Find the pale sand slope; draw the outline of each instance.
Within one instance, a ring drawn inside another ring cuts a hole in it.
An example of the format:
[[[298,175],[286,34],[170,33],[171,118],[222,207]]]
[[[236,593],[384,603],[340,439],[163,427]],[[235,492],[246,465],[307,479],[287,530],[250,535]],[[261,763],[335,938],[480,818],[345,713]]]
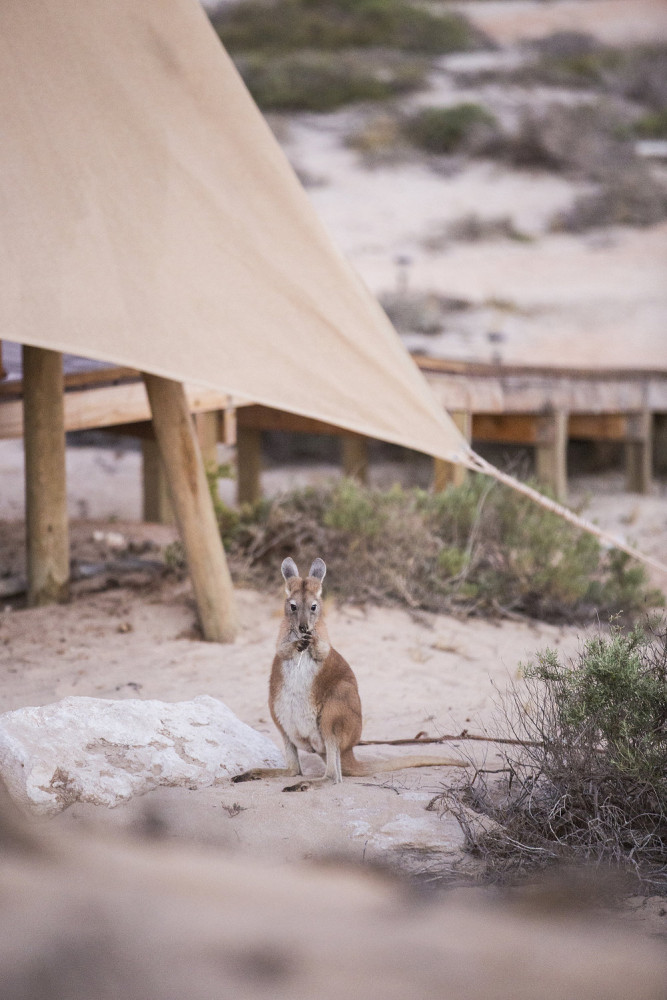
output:
[[[348,142],[370,123],[396,115],[396,108],[358,106],[331,113],[275,116],[276,135],[305,184],[314,207],[330,235],[374,294],[381,295],[407,285],[408,291],[467,299],[475,308],[464,317],[449,317],[442,337],[406,337],[407,346],[439,356],[487,361],[499,352],[488,340],[489,331],[502,334],[502,362],[580,367],[667,368],[667,340],[663,334],[667,317],[667,227],[664,223],[647,229],[609,227],[577,236],[551,232],[552,222],[595,186],[555,172],[512,169],[498,161],[451,159],[429,161],[404,152],[383,158],[381,148],[371,169]],[[622,45],[667,39],[667,4],[660,0],[556,0],[546,3],[529,0],[486,0],[455,5],[504,47],[498,52],[456,54],[440,59],[426,90],[397,102],[402,114],[424,104],[453,105],[463,101],[479,102],[511,129],[528,109],[539,118],[550,106],[598,102],[596,91],[529,85],[475,81],[475,70],[484,65],[501,67],[528,58],[518,43],[562,31],[590,32],[605,43]],[[529,242],[490,238],[467,244],[448,237],[450,225],[471,216],[483,222],[508,220]],[[653,170],[664,175],[664,168],[654,163]]]

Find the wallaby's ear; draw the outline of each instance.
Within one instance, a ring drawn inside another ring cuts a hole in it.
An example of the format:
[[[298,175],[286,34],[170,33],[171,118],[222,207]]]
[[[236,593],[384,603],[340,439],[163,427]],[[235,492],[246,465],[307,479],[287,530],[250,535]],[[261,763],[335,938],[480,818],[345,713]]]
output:
[[[299,576],[299,572],[294,560],[290,557],[288,557],[283,560],[281,567],[281,573],[287,585],[286,590],[288,596],[290,592],[288,581],[292,578]]]
[[[323,581],[326,574],[326,565],[321,558],[317,557],[312,564],[309,572],[309,576]]]

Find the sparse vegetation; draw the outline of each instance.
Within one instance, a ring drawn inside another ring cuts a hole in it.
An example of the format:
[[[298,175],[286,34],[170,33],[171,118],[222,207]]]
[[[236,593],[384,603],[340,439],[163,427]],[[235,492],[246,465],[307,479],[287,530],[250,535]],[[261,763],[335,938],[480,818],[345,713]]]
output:
[[[519,242],[529,242],[531,237],[517,229],[510,216],[503,216],[491,218],[484,218],[475,213],[469,213],[451,222],[447,228],[447,236],[451,241],[470,242],[476,242],[492,239],[508,239]]]
[[[489,877],[503,881],[559,861],[604,864],[631,872],[644,882],[667,892],[667,625],[664,621],[625,630],[613,622],[608,635],[599,634],[585,640],[575,660],[565,664],[555,651],[547,649],[523,669],[525,681],[515,685],[500,707],[503,730],[524,745],[501,748],[505,770],[511,775],[503,794],[480,770],[455,791],[447,793],[440,802],[460,819],[471,851],[484,860]]]
[[[504,74],[503,80],[526,85],[540,84],[581,89],[594,89],[643,104],[656,110],[667,106],[667,47],[663,44],[629,46],[621,48],[602,45],[590,36],[573,33],[558,33],[538,43],[538,58]]]
[[[449,154],[461,151],[471,152],[480,138],[485,139],[490,127],[495,125],[495,120],[488,110],[476,103],[466,102],[450,107],[428,107],[422,109],[407,119],[404,124],[404,132],[414,145],[430,153]]]
[[[325,553],[335,594],[345,600],[404,604],[429,611],[460,610],[468,613],[519,614],[551,620],[586,620],[622,609],[631,614],[661,602],[661,595],[648,589],[643,569],[618,552],[604,553],[593,537],[578,532],[560,518],[485,477],[472,476],[463,486],[438,494],[395,487],[387,493],[363,487],[348,479],[325,488],[300,490],[242,511],[237,515],[220,517],[223,535],[237,577],[250,584],[262,587],[286,554],[305,561],[315,553]]]
[[[636,135],[642,138],[655,139],[667,139],[667,106],[658,110],[647,113],[637,120],[634,125],[634,131]]]
[[[408,0],[258,0],[244,0],[244,2],[226,6],[215,15],[213,23],[223,42],[231,53],[254,51],[285,53],[300,49],[327,51],[355,48],[383,48],[437,54],[469,49],[479,44],[479,35],[463,17],[455,13],[435,14]]]
[[[380,100],[422,87],[428,65],[419,59],[397,57],[395,53],[387,52],[362,53],[354,51],[339,52],[333,58],[330,53],[310,50],[305,50],[266,58],[263,53],[253,53],[239,57],[237,64],[247,86],[259,106],[266,110],[286,110],[329,111],[346,104],[364,100]]]
[[[557,215],[552,221],[551,228],[556,231],[583,232],[593,228],[612,225],[629,225],[643,227],[653,225],[667,217],[667,189],[652,177],[646,169],[627,170],[617,177],[613,177],[596,192],[579,196],[570,209]]]
[[[659,177],[653,173],[649,165],[636,155],[633,142],[633,132],[626,120],[622,119],[609,108],[599,104],[584,104],[573,107],[552,106],[543,115],[525,114],[516,133],[499,137],[486,149],[518,168],[557,170],[576,179],[593,181],[598,189],[578,197],[570,209],[559,214],[552,222],[552,229],[579,232],[595,227],[618,224],[646,226],[658,223],[667,216],[667,189]]]
[[[435,294],[403,292],[405,293],[387,293],[381,296],[380,302],[395,328],[402,333],[415,332],[429,334],[438,334],[444,329],[446,318],[449,313],[453,311],[451,301]]]
[[[401,162],[414,154],[402,131],[400,117],[397,113],[387,110],[387,112],[369,116],[366,121],[356,126],[352,132],[345,139],[346,146],[358,152],[364,165],[370,168]]]
[[[625,123],[610,107],[596,102],[571,106],[551,105],[542,114],[528,113],[523,114],[517,131],[502,136],[497,142],[495,153],[520,168],[541,168],[566,172],[583,179],[603,180],[637,162]]]
[[[423,87],[432,56],[478,46],[479,36],[459,14],[434,14],[406,0],[246,0],[222,8],[213,18],[215,29],[234,58],[247,86],[262,109],[328,111],[350,102],[381,99]]]

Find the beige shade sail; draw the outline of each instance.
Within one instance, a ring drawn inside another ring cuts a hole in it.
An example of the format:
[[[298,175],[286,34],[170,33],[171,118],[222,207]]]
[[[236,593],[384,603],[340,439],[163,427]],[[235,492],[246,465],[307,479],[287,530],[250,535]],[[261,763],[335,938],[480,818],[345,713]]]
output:
[[[196,383],[458,462],[472,464],[469,447],[434,397],[376,301],[330,242],[299,183],[196,0],[4,0],[0,7],[1,140],[0,338],[126,365],[181,381]]]

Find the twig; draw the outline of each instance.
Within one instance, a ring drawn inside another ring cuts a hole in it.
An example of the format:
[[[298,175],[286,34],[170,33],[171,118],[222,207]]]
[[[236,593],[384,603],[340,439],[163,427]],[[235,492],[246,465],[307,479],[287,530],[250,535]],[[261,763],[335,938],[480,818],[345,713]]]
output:
[[[425,744],[438,744],[446,742],[463,740],[493,742],[493,743],[532,747],[543,747],[544,743],[511,738],[492,737],[480,734],[472,734],[464,729],[459,735],[444,735],[440,737],[430,737],[420,734],[413,738],[409,738],[389,740],[362,740],[358,742],[357,746],[384,745],[391,745],[395,746]]]

